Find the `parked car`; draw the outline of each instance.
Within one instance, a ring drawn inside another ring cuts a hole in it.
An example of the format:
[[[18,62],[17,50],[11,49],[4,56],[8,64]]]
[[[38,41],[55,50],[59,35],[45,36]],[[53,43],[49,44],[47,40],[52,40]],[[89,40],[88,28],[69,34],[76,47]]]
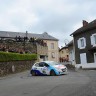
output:
[[[52,61],[44,61],[42,62],[38,62],[33,65],[30,72],[33,76],[38,75],[51,75],[52,76],[66,74],[67,72],[67,67],[59,63]]]

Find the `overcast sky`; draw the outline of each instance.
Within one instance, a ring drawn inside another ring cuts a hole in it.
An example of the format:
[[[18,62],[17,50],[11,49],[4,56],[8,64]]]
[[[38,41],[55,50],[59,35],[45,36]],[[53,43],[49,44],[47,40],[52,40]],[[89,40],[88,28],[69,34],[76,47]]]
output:
[[[0,31],[15,31],[24,32],[27,30],[28,32],[37,33],[49,32],[47,33],[59,39],[59,46],[63,46],[65,45],[64,42],[68,42],[73,39],[72,38],[70,35],[72,33],[78,28],[82,26],[82,20],[86,20],[89,22],[90,22],[95,19],[96,19],[96,0],[0,0]]]

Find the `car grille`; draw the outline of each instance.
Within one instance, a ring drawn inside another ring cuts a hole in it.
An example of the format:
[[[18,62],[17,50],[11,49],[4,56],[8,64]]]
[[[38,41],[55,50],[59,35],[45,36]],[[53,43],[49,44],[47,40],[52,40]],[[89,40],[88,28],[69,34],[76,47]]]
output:
[[[61,69],[63,73],[64,72],[66,71],[66,67],[65,69]]]

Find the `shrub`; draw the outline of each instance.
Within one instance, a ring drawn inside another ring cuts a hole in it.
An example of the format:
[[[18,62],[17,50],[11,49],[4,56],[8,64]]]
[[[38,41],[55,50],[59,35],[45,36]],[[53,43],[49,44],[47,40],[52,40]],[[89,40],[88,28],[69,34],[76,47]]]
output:
[[[36,60],[37,59],[37,55],[35,54],[23,54],[15,53],[7,52],[9,53],[4,52],[0,52],[0,60],[1,62],[12,61],[18,61],[27,60],[31,60],[35,59]]]

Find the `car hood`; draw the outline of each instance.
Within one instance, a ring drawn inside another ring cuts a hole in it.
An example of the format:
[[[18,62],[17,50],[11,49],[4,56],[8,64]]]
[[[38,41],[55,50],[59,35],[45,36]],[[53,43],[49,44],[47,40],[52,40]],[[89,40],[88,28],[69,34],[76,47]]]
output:
[[[62,65],[54,65],[53,67],[61,69],[66,68],[66,66]]]

